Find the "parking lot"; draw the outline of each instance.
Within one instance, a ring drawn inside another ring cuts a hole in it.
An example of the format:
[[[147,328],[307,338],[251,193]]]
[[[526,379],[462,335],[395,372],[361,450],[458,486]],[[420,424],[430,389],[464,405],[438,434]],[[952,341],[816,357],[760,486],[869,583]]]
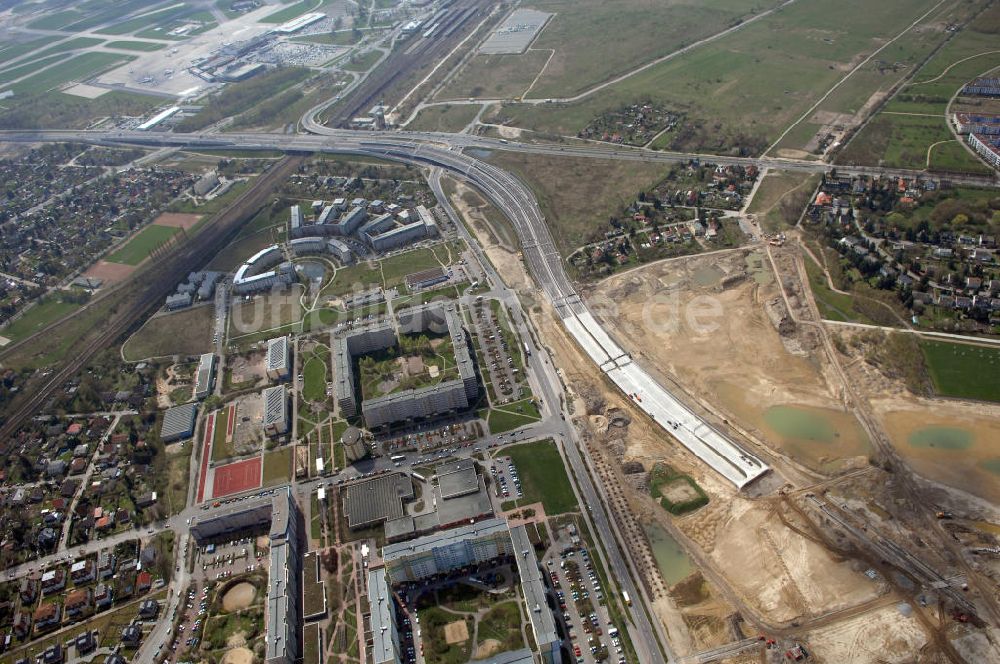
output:
[[[557,617],[564,625],[567,638],[566,644],[572,656],[578,664],[591,664],[597,662],[625,662],[624,651],[619,639],[617,629],[612,626],[603,603],[604,591],[586,549],[569,530],[560,529],[552,533],[555,538],[543,559],[559,603]]]
[[[522,389],[520,384],[523,377],[518,375],[508,342],[503,333],[503,329],[497,315],[487,301],[478,299],[473,308],[475,329],[485,366],[479,367],[488,371],[489,379],[494,388],[497,403],[505,403],[522,399]]]
[[[497,497],[504,500],[517,499],[521,498],[523,494],[517,470],[510,457],[504,456],[502,457],[496,457],[490,467],[490,472],[494,479],[494,487]]]

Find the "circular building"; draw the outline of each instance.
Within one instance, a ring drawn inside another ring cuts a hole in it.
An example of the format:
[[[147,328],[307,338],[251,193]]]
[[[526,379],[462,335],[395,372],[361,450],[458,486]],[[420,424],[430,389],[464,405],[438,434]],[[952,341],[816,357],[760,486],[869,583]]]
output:
[[[358,428],[352,426],[347,428],[343,434],[341,440],[344,447],[347,460],[352,463],[365,457],[368,452],[362,433]]]

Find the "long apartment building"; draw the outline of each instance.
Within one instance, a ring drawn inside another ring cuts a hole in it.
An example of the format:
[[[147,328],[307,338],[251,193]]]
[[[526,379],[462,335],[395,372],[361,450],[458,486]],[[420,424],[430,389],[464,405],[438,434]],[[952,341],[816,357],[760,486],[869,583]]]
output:
[[[289,336],[283,336],[268,340],[265,362],[266,373],[269,379],[274,380],[286,380],[290,377],[291,367]]]
[[[453,304],[433,303],[409,309],[399,315],[399,331],[405,335],[429,331],[439,334],[447,332],[451,337],[459,377],[430,386],[405,390],[360,402],[360,410],[368,427],[372,428],[419,418],[440,415],[462,410],[474,403],[479,391],[474,361],[470,351],[467,334]],[[335,338],[333,343],[334,363],[336,374],[336,397],[342,416],[350,417],[359,413],[359,400],[353,366],[355,357],[391,347],[398,343],[396,332],[388,322]]]
[[[210,395],[214,384],[216,360],[215,355],[211,353],[201,355],[196,375],[195,385],[193,393],[195,398],[199,400],[206,398]]]
[[[288,394],[285,384],[263,389],[262,396],[264,404],[263,426],[265,434],[269,436],[279,436],[287,433],[290,429],[289,404]]]
[[[415,581],[468,566],[515,554],[506,519],[496,518],[439,532],[412,540],[388,545],[383,548],[382,555],[388,577],[392,585]]]

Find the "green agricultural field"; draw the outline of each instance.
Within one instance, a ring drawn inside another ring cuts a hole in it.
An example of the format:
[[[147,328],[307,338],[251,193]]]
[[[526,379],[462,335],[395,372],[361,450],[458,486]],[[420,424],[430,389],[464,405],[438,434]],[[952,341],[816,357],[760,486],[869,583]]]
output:
[[[890,35],[895,35],[934,4],[933,0],[892,0],[875,4],[861,0],[807,0],[790,5],[723,38],[701,46],[612,85],[579,102],[506,106],[499,115],[516,126],[573,136],[597,116],[645,98],[686,115],[682,127],[669,147],[716,152],[760,153],[841,79],[858,56],[870,54]],[[544,96],[544,87],[533,91],[532,96]],[[827,18],[834,13],[839,18],[833,23]]]
[[[982,162],[962,147],[953,136],[943,116],[907,115],[884,112],[874,118],[837,158],[837,163],[855,165],[860,164],[877,165],[921,170],[928,167],[932,169],[976,173],[989,172]]]
[[[1000,401],[1000,349],[939,341],[922,340],[920,345],[936,392],[941,396],[989,401]]]
[[[25,338],[43,329],[60,318],[78,309],[82,304],[59,296],[49,296],[41,300],[35,305],[25,311],[23,315],[5,328],[0,328],[0,336],[15,341]]]
[[[499,454],[510,456],[518,472],[524,496],[516,502],[523,505],[541,501],[548,516],[578,510],[578,504],[567,474],[561,455],[552,440],[540,441],[520,444],[504,448]]]
[[[167,44],[140,41],[124,40],[112,41],[104,45],[110,48],[115,48],[125,50],[148,52],[159,50],[165,48]]]
[[[130,265],[138,265],[148,257],[152,251],[172,238],[181,229],[152,224],[145,227],[130,239],[125,245],[106,257],[108,261]]]
[[[452,105],[430,106],[421,110],[414,120],[407,125],[407,130],[420,131],[460,132],[475,119],[481,107],[473,104],[456,104]]]
[[[943,143],[931,149],[932,145],[954,138],[947,125],[945,113],[955,93],[970,79],[1000,65],[1000,55],[996,46],[996,35],[981,31],[988,28],[974,20],[969,27],[957,33],[916,72],[911,83],[904,85],[871,122],[849,142],[835,160],[841,164],[879,165],[921,168],[928,166],[933,170],[979,173],[987,172],[980,160],[956,143]]]
[[[59,65],[38,73],[11,86],[15,94],[26,95],[32,95],[46,92],[71,81],[82,82],[102,72],[135,59],[134,57],[109,53],[89,52],[71,58]]]

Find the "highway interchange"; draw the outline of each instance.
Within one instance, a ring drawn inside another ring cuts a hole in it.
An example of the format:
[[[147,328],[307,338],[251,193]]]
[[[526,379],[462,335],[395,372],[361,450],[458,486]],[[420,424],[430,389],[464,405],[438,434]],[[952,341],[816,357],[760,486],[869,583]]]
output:
[[[326,128],[307,117],[303,125],[315,134],[158,134],[118,131],[64,131],[0,132],[0,140],[15,142],[78,141],[109,144],[122,143],[168,147],[344,153],[374,156],[431,167],[431,186],[450,218],[458,220],[441,188],[440,177],[444,173],[475,186],[510,219],[519,239],[526,266],[557,312],[584,307],[566,274],[548,228],[530,187],[505,171],[465,153],[463,149],[509,150],[536,154],[668,163],[700,158],[717,163],[747,164],[807,172],[826,172],[828,163],[772,158],[724,157],[597,146],[523,143],[466,135],[429,132],[363,132]],[[604,556],[610,575],[628,595],[638,598],[646,596],[632,581],[634,570],[615,527],[606,510],[604,496],[588,471],[589,460],[568,419],[550,417],[529,431],[532,436],[550,436],[557,440],[572,472],[580,502],[587,507],[597,541],[604,543]],[[676,662],[658,619],[651,622],[642,602],[636,602],[629,610],[631,638],[641,662]],[[564,407],[559,377],[550,358],[530,363],[532,386],[550,414]],[[523,338],[528,339],[526,317],[516,296],[507,289],[462,223],[457,224],[482,262],[495,292],[510,309]],[[149,656],[169,638],[168,621],[161,621],[143,646],[140,659]],[[914,171],[860,167],[837,167],[841,173],[913,177],[921,174]],[[199,512],[194,504],[155,528],[169,528],[184,534],[187,519]],[[108,539],[73,549],[72,555],[81,555],[108,545]],[[10,570],[16,575],[61,557],[64,553]],[[952,178],[970,184],[996,185],[994,178]],[[168,616],[179,602],[178,593],[172,593],[167,612]],[[186,582],[186,565],[180,565],[179,589]],[[177,550],[181,558],[188,545],[186,534]],[[299,485],[299,492],[312,490],[311,483]]]

